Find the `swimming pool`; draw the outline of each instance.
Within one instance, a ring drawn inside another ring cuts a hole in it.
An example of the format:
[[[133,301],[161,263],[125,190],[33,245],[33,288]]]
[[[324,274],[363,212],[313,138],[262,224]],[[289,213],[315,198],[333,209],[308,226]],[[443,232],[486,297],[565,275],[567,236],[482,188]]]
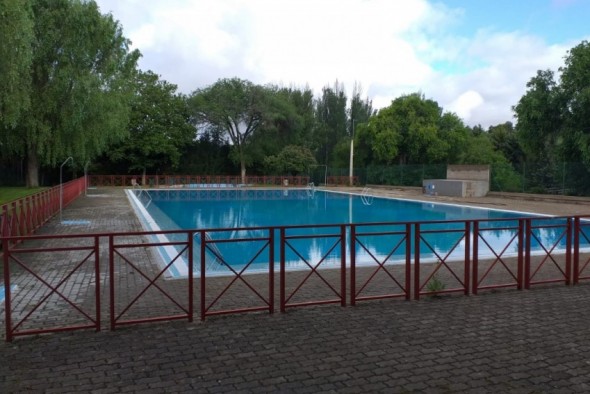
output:
[[[237,229],[268,227],[395,222],[430,222],[451,221],[444,224],[446,229],[458,230],[466,225],[460,221],[480,219],[489,220],[481,223],[483,229],[499,228],[488,232],[486,237],[492,247],[509,243],[516,231],[506,228],[515,226],[516,219],[533,215],[517,212],[408,200],[375,197],[362,195],[306,189],[248,190],[137,190],[130,194],[146,228],[150,230],[205,229],[229,229],[210,234],[213,239],[236,239],[246,236],[253,237],[260,236],[265,231],[257,229],[245,231]],[[292,241],[296,250],[288,250],[286,254],[287,264],[296,269],[298,260],[302,258],[315,261],[322,256],[322,252],[330,248],[332,240],[319,238]],[[370,258],[370,254],[383,257],[390,253],[392,243],[398,242],[401,236],[380,237],[367,235],[363,239],[364,248],[356,248],[356,261],[361,264]],[[217,244],[215,252],[205,258],[213,260],[220,256],[238,269],[243,262],[240,257],[252,255],[251,249],[257,246],[246,243],[232,243]],[[455,242],[460,243],[449,258],[461,259],[464,255],[464,240],[457,241],[458,234],[448,233],[430,235],[433,248],[443,253]],[[322,266],[339,265],[340,252],[337,247],[327,258]],[[305,235],[321,234],[327,229],[310,227],[295,230],[298,234]],[[558,236],[557,232],[539,230],[538,237],[549,240]],[[388,258],[392,263],[401,262],[404,258],[401,250]],[[512,242],[504,255],[516,254],[517,242]],[[253,265],[263,267],[268,263],[260,255]],[[485,244],[480,251],[481,255],[492,255],[492,251]],[[427,223],[423,225],[423,229],[440,228],[440,224]],[[393,225],[382,225],[370,230],[376,233]],[[346,255],[350,253],[350,242],[346,242]],[[434,253],[425,249],[423,253],[436,257]],[[216,264],[208,264],[208,269],[215,270]],[[177,266],[177,275],[183,274]],[[280,250],[276,246],[275,255]]]

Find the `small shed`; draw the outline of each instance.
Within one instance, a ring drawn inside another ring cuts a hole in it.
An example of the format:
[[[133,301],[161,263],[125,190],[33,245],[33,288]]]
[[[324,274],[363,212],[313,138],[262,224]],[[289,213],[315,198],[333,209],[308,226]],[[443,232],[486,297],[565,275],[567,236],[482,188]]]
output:
[[[447,168],[447,179],[433,179],[423,180],[423,192],[428,195],[434,195],[456,197],[485,197],[489,191],[490,177],[490,165],[449,165]]]

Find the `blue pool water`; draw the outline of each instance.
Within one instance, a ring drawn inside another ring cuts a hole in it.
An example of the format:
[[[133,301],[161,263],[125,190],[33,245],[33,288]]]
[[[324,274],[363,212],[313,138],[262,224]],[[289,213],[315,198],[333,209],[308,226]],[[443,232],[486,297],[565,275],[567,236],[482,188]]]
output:
[[[262,230],[236,231],[237,228],[254,227],[362,223],[445,221],[475,219],[493,219],[494,221],[482,222],[482,228],[504,228],[517,225],[515,218],[527,216],[522,213],[416,201],[371,197],[322,191],[300,190],[158,190],[135,192],[138,196],[137,203],[141,202],[144,214],[149,216],[150,229],[213,229],[228,228],[228,231],[210,233],[211,239],[237,239],[241,237],[265,236]],[[303,259],[318,262],[335,242],[332,238],[316,238],[290,241],[294,248],[286,251],[286,260],[296,267]],[[208,259],[215,260],[215,254],[238,269],[251,259],[262,245],[261,242],[221,243],[216,245],[215,253],[208,255]],[[379,236],[366,235],[358,238],[365,246],[357,248],[357,261],[370,260],[372,255],[381,258],[390,254],[393,246],[401,239],[401,235]],[[425,235],[432,247],[443,256],[457,241],[459,246],[452,252],[458,259],[464,255],[464,241],[459,241],[461,233],[438,233]],[[486,233],[486,239],[494,246],[507,244],[515,234],[515,230],[504,229]],[[402,231],[404,226],[383,225],[369,228],[359,228],[358,232]],[[324,229],[309,229],[291,230],[297,234],[322,234],[338,232],[337,226]],[[337,264],[340,251],[337,246],[329,255],[323,265]],[[269,258],[263,254],[253,259],[255,265],[265,265]],[[389,257],[390,262],[402,258],[403,247]],[[560,230],[540,232],[541,237],[556,237]],[[449,223],[444,226],[449,229],[460,229],[464,227],[464,223]],[[424,224],[422,229],[442,229],[440,224]],[[423,253],[433,258],[435,254],[425,246]],[[516,241],[512,243],[506,254],[516,251]],[[275,246],[275,261],[278,261],[279,246]],[[208,261],[207,266],[214,270],[216,265]],[[347,243],[347,257],[349,252]]]

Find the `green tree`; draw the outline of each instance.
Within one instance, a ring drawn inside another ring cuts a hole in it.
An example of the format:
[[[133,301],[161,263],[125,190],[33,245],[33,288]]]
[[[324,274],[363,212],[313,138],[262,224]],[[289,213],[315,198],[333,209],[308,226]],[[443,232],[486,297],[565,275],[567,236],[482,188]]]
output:
[[[258,130],[252,137],[248,145],[248,151],[252,161],[252,167],[256,171],[257,167],[264,167],[264,161],[267,156],[277,155],[285,147],[289,145],[299,145],[309,147],[311,130],[314,121],[313,114],[313,95],[310,89],[303,91],[292,88],[281,88],[274,86],[267,86],[262,89],[265,91],[266,101],[262,114],[263,120]]]
[[[499,151],[513,164],[521,164],[524,160],[524,153],[521,147],[515,130],[511,122],[507,122],[494,126],[489,126],[488,133],[494,146],[495,150]]]
[[[0,129],[5,128],[10,129],[16,127],[21,114],[30,107],[30,97],[31,81],[29,75],[29,71],[32,63],[33,53],[32,43],[34,35],[33,29],[32,12],[29,0],[0,0],[0,125]],[[8,145],[8,140],[3,142]],[[9,134],[4,132],[5,137]]]
[[[343,85],[336,81],[333,88],[327,86],[322,89],[322,96],[316,100],[315,110],[316,116],[316,127],[314,130],[314,143],[317,149],[316,157],[319,162],[328,164],[332,162],[335,148],[338,142],[349,135],[349,123],[347,113],[347,97]]]
[[[583,41],[578,45],[571,49],[566,57],[564,66],[560,68],[561,76],[561,82],[559,91],[562,99],[559,104],[561,105],[562,121],[561,126],[563,142],[561,153],[564,160],[582,160],[590,169],[590,42]]]
[[[129,136],[123,141],[112,146],[108,154],[112,162],[124,162],[130,171],[142,171],[144,179],[147,170],[156,171],[176,168],[179,162],[183,148],[191,142],[195,135],[195,130],[190,121],[187,99],[182,95],[176,94],[176,86],[160,79],[152,71],[138,73],[135,84],[136,94],[131,104],[131,113],[129,127]]]
[[[54,166],[70,155],[81,165],[104,150],[108,145],[126,136],[129,111],[129,101],[132,96],[132,78],[140,52],[129,52],[129,43],[122,34],[122,29],[111,15],[101,15],[95,2],[76,0],[31,0],[33,30],[34,34],[29,44],[33,50],[33,57],[29,67],[25,72],[30,80],[30,105],[27,110],[21,111],[15,127],[3,129],[3,140],[10,142],[9,150],[17,154],[25,154],[27,162],[27,185],[38,186],[38,169],[41,164]]]
[[[248,81],[237,78],[221,79],[211,86],[204,89],[200,89],[192,93],[190,100],[190,106],[195,126],[206,130],[223,131],[228,135],[232,143],[232,156],[240,165],[242,182],[245,184],[246,168],[252,161],[252,157],[249,151],[249,145],[255,132],[260,128],[264,121],[264,114],[267,103],[267,96],[263,88]]]
[[[534,161],[544,160],[552,161],[556,158],[558,147],[561,143],[560,130],[563,123],[562,116],[562,96],[559,88],[554,79],[554,74],[551,70],[539,71],[527,84],[527,91],[514,108],[518,120],[517,122],[518,138],[528,158]]]
[[[401,164],[428,163],[444,162],[448,157],[449,141],[441,139],[439,133],[441,125],[442,110],[435,101],[426,99],[419,93],[404,95],[394,100],[390,106],[382,109],[370,119],[364,132],[359,135],[369,140],[368,144],[371,148],[373,156],[377,163],[388,164],[397,161]]]
[[[297,175],[306,173],[311,166],[316,164],[316,161],[311,151],[305,147],[294,145],[287,145],[277,156],[268,156],[265,160],[265,165],[268,173],[277,174],[282,174]]]

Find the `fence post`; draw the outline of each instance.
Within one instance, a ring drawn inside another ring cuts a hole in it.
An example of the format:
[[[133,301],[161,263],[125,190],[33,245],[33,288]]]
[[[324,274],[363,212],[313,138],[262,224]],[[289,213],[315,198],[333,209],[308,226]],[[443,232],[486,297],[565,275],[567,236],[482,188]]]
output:
[[[405,263],[406,267],[405,268],[405,299],[410,301],[411,297],[411,223],[406,223],[406,234],[405,236],[406,240],[405,255],[406,253]]]
[[[578,284],[579,280],[579,241],[580,221],[580,217],[576,217],[574,222],[573,247],[573,284]]]
[[[194,233],[190,231],[187,232],[188,252],[188,269],[189,273],[188,286],[188,308],[189,312],[188,321],[191,322],[193,321],[194,297],[194,291],[193,287],[194,285],[194,261],[193,257],[194,241]]]
[[[415,222],[414,248],[415,246],[414,255],[414,298],[419,301],[420,295],[420,224]]]
[[[478,275],[479,253],[478,249],[479,245],[479,221],[475,220],[473,224],[473,261],[472,284],[472,294],[477,295],[478,293]]]
[[[566,247],[566,263],[565,272],[566,278],[565,285],[572,285],[572,253],[571,249],[572,245],[572,218],[568,216],[567,221]]]
[[[465,221],[465,252],[464,275],[464,283],[465,281],[464,290],[464,295],[469,295],[469,290],[470,286],[469,282],[470,278],[470,245],[471,225],[471,221]]]
[[[4,301],[5,305],[5,316],[6,338],[6,342],[11,342],[13,338],[12,332],[11,309],[12,309],[11,302],[10,276],[9,257],[9,243],[7,238],[2,238],[3,258],[3,264],[5,292],[5,297]]]
[[[340,238],[340,245],[341,267],[341,306],[344,307],[346,306],[346,225],[341,225]]]
[[[109,290],[110,303],[109,307],[110,311],[110,329],[115,331],[115,280],[114,276],[115,272],[114,265],[114,237],[111,233],[109,236]]]
[[[523,254],[525,249],[524,241],[525,237],[525,219],[519,219],[518,238],[518,246],[519,244],[517,263],[517,289],[522,291],[524,284],[524,265],[525,263]]]
[[[275,264],[274,257],[275,249],[274,251],[275,228],[271,227],[268,231],[269,231],[269,252],[270,256],[269,260],[269,302],[270,306],[269,313],[272,314],[274,313],[274,264]]]
[[[286,294],[285,289],[286,284],[285,269],[285,228],[281,226],[280,231],[280,310],[282,313],[286,312],[285,303]]]
[[[356,225],[351,223],[350,228],[350,300],[351,306],[356,306]]]
[[[94,236],[94,241],[95,271],[95,297],[96,319],[97,319],[96,326],[96,330],[97,332],[101,330],[101,307],[100,270],[100,250],[99,235]]]
[[[531,250],[531,246],[532,226],[531,219],[525,219],[525,239],[524,262],[524,288],[528,290],[530,287],[530,272],[531,256],[530,254]]]
[[[205,321],[206,307],[206,298],[205,300],[206,292],[206,238],[205,231],[201,229],[200,234],[200,297],[200,317],[201,321]]]

